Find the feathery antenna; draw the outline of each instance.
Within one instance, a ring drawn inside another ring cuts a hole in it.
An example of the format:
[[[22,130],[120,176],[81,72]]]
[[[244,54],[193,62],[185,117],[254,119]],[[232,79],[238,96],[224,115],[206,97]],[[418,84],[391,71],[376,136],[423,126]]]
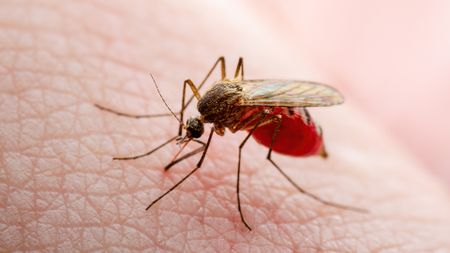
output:
[[[150,72],[150,75],[153,81],[159,95],[163,102],[170,112],[180,124],[184,126],[183,122],[181,122],[181,121],[171,109],[165,100],[160,91],[156,81],[152,74]]]

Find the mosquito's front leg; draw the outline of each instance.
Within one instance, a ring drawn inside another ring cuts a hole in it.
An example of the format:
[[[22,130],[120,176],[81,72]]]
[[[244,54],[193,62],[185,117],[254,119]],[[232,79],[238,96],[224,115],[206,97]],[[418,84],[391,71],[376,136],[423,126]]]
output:
[[[205,77],[202,81],[198,86],[198,87],[194,84],[192,80],[188,79],[183,82],[182,100],[180,114],[181,121],[183,122],[185,108],[193,101],[194,97],[198,99],[198,101],[201,97],[199,91],[203,86],[211,75],[219,63],[221,64],[221,80],[225,79],[226,75],[226,71],[225,58],[221,55],[216,61]],[[190,88],[193,93],[193,94],[186,102],[186,85],[189,85]],[[179,130],[179,134],[181,137],[182,133],[182,127],[180,124]]]
[[[224,80],[226,77],[226,71],[225,58],[222,56],[221,55],[216,61],[205,77],[199,85],[197,89],[197,91],[201,89],[213,72],[219,63],[221,64],[221,80]],[[187,101],[185,105],[186,108],[190,103],[191,103],[195,96],[191,96]]]
[[[95,106],[99,109],[105,111],[121,116],[133,118],[151,118],[171,116],[172,115],[171,113],[151,114],[135,114],[127,113],[112,109],[109,108],[96,103],[94,103],[94,107]],[[221,80],[225,79],[226,75],[226,73],[225,58],[223,56],[218,58],[198,87],[197,91],[202,88],[202,87],[206,82],[212,73],[219,63],[220,63],[221,67]],[[182,102],[182,106],[180,112],[176,112],[175,114],[178,115],[182,114],[184,110],[192,101],[194,97],[195,96],[193,96],[188,99],[186,103]],[[186,100],[185,99],[185,91],[183,91],[182,97],[182,101]]]
[[[114,157],[113,160],[131,160],[136,159],[147,156],[151,154],[169,143],[177,138],[182,136],[184,112],[187,107],[192,101],[194,97],[201,98],[200,94],[198,90],[204,85],[212,73],[219,63],[221,64],[221,75],[222,81],[226,76],[226,72],[225,59],[223,56],[218,58],[214,64],[200,84],[197,89],[194,83],[190,79],[186,80],[183,84],[182,96],[182,100],[180,112],[174,113],[165,113],[161,114],[139,115],[131,114],[118,111],[102,106],[98,104],[94,104],[97,108],[117,115],[122,116],[133,118],[148,118],[161,117],[175,115],[180,115],[180,120],[176,117],[179,122],[178,134],[174,137],[165,142],[154,149],[146,153],[134,156],[124,157]],[[186,85],[188,85],[194,94],[186,101]],[[169,163],[169,164],[167,169],[177,163],[181,159],[178,159]],[[199,148],[196,152],[191,152],[191,155],[187,156],[186,158],[192,155],[200,152],[203,148]],[[159,89],[155,81],[155,85],[159,94]],[[161,97],[164,103],[166,102],[162,96]]]
[[[180,162],[188,158],[201,152],[205,149],[206,143],[202,142],[203,141],[193,139],[192,141],[194,141],[202,145],[202,146],[178,158],[175,156],[170,163],[166,165],[164,169],[167,171],[168,170],[175,165]]]
[[[134,156],[124,157],[113,157],[113,160],[132,160],[144,157],[150,155],[154,152],[158,150],[171,142],[177,139],[178,137],[178,135],[171,138],[150,151],[146,152],[146,153]]]
[[[156,199],[150,204],[148,206],[146,209],[147,210],[169,193],[175,189],[177,187],[189,177],[196,171],[200,168],[203,162],[210,144],[214,131],[214,126],[211,130],[206,143],[201,157],[195,168],[178,182],[163,194]]]
[[[172,114],[170,113],[152,114],[141,114],[143,115],[135,114],[131,114],[122,112],[112,109],[108,108],[98,104],[94,104],[94,106],[101,110],[109,112],[117,115],[127,117],[140,119],[138,118],[152,118],[161,117],[172,116]],[[175,114],[180,114],[179,112]]]

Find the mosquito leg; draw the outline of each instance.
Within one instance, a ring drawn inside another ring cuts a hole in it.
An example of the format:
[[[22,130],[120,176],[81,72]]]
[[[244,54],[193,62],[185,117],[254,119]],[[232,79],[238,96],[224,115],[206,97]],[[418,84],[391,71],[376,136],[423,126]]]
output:
[[[257,128],[261,124],[266,121],[267,116],[269,112],[266,110],[261,113],[265,113],[264,114],[258,122],[250,131],[246,137],[242,142],[239,147],[238,162],[237,176],[236,191],[237,195],[238,209],[241,219],[241,220],[248,229],[251,230],[251,228],[246,221],[243,215],[241,207],[240,198],[240,179],[241,159],[241,155],[242,149],[250,137]]]
[[[167,171],[168,170],[175,165],[180,162],[188,158],[201,152],[205,149],[205,146],[202,146],[190,152],[175,160],[174,160],[167,165],[166,165],[164,169]]]
[[[98,104],[94,104],[98,109],[102,110],[121,116],[133,118],[152,118],[170,116],[172,113],[151,114],[139,115],[126,113],[111,109]],[[220,62],[221,68],[221,80],[225,79],[226,73],[225,59],[222,55],[216,61],[198,87],[193,89],[194,94],[195,94],[194,90],[196,90],[198,95],[198,90],[201,89],[211,75],[214,70]],[[181,122],[183,122],[183,116],[185,108],[190,104],[195,96],[191,96],[185,104],[185,92],[186,80],[183,86],[183,90],[182,103],[180,112],[174,113],[181,116]],[[179,136],[183,135],[181,132],[182,126],[180,123],[179,132]],[[195,88],[191,80],[191,84],[190,85],[192,90],[192,84]]]
[[[224,80],[226,77],[226,73],[225,58],[222,56],[216,60],[216,61],[205,77],[199,85],[197,90],[200,90],[206,82],[211,75],[212,73],[219,63],[221,64],[221,80]],[[187,101],[185,105],[186,108],[190,103],[191,103],[194,98],[194,96],[191,96]]]
[[[239,75],[241,76],[241,80],[244,80],[244,66],[243,59],[244,58],[240,57],[236,68],[234,78],[237,79]]]
[[[319,154],[321,157],[325,159],[328,158],[328,153],[324,143],[322,144],[322,148]],[[318,131],[321,138],[323,139],[323,131],[321,127],[319,126],[317,126],[317,131]]]
[[[171,162],[177,159],[178,157],[189,143],[191,141],[186,141],[188,142],[185,142],[174,156],[171,161]],[[178,144],[181,145],[181,144],[182,143]]]
[[[201,157],[195,168],[178,182],[163,194],[153,201],[146,209],[147,210],[153,206],[156,203],[172,191],[182,183],[196,171],[200,168],[203,162],[209,146],[214,132],[214,127],[212,127],[208,139],[206,143]]]
[[[138,155],[134,156],[126,157],[113,157],[113,160],[132,160],[144,157],[149,155],[163,147],[173,141],[177,139],[178,137],[178,135],[171,138],[165,142],[155,148],[154,149],[143,154]]]
[[[365,213],[369,212],[368,211],[368,210],[360,208],[353,207],[336,203],[325,200],[316,195],[313,194],[305,190],[293,181],[271,158],[272,150],[277,135],[278,135],[281,125],[281,115],[275,115],[279,117],[277,121],[278,123],[272,136],[271,144],[268,153],[267,158],[272,164],[290,183],[299,191],[304,194],[321,203],[338,208],[348,210]]]
[[[170,114],[168,113],[156,114],[140,115],[125,113],[121,112],[102,106],[98,104],[94,104],[94,106],[95,106],[101,110],[102,110],[121,116],[129,117],[134,118],[152,118],[157,117],[168,116],[173,115],[182,125],[182,121],[178,120],[177,114],[182,114],[183,112],[178,113],[174,113],[171,109],[166,102],[164,98],[161,94],[158,86],[152,74],[150,74],[158,93],[166,106],[170,112]]]
[[[184,113],[185,109],[193,97],[196,97],[199,101],[201,98],[201,96],[196,86],[193,82],[192,80],[188,79],[184,81],[183,86],[183,91],[180,115],[180,121],[178,133],[179,136],[182,136],[183,127]],[[186,89],[186,85],[190,85],[189,86],[194,95],[187,103],[185,103]]]
[[[221,68],[221,80],[226,79],[226,71],[225,58],[221,55],[216,61],[205,77],[197,88],[191,80],[186,80],[183,85],[182,100],[180,112],[174,113],[175,114],[180,115],[180,122],[177,136],[170,139],[156,148],[144,154],[128,157],[114,157],[113,160],[131,160],[140,158],[151,154],[169,143],[175,139],[182,136],[183,124],[184,113],[185,109],[192,101],[194,97],[200,98],[198,90],[201,89],[217,66],[220,62]],[[117,115],[122,116],[133,118],[149,118],[171,116],[171,113],[167,113],[146,115],[138,115],[125,113],[118,111],[102,106],[98,104],[94,104],[97,108]],[[189,85],[194,95],[189,98],[186,103],[186,85]],[[179,159],[171,162],[169,168],[180,161],[182,161]],[[198,148],[198,152],[202,151]],[[197,153],[191,154],[193,155]]]
[[[178,136],[181,137],[182,135],[183,126],[184,116],[184,112],[187,105],[185,105],[186,89],[186,80],[183,84],[182,96],[182,100],[180,112],[180,122],[178,132]]]
[[[141,115],[131,114],[125,113],[118,111],[102,106],[98,104],[94,104],[94,106],[101,110],[105,111],[121,116],[133,118],[138,118],[136,119],[143,118],[152,118],[161,117],[170,116],[173,114],[169,113],[153,114],[147,114]],[[181,113],[177,113],[175,114],[179,114]]]
[[[251,124],[259,118],[261,118],[262,115],[267,114],[267,112],[263,110],[262,111],[256,112],[252,114],[252,115],[245,119],[244,119],[237,124],[232,128],[230,129],[233,133],[238,131],[241,130],[249,128],[255,126]]]
[[[169,169],[173,166],[182,161],[204,150],[206,143],[203,142],[199,140],[193,139],[191,140],[195,142],[196,142],[202,145],[202,146],[188,153],[177,159],[177,157],[174,157],[174,158],[169,164],[165,166],[165,170],[167,171]]]
[[[174,114],[180,114],[181,118],[180,122],[179,123],[179,130],[177,136],[173,137],[152,150],[143,154],[138,155],[134,156],[124,157],[113,157],[113,160],[132,160],[147,156],[151,154],[176,139],[182,136],[183,123],[182,123],[185,106],[184,107],[185,96],[185,92],[186,82],[183,87],[183,91],[182,104],[181,111],[177,113],[173,113]],[[125,113],[124,113],[107,108],[97,104],[93,105],[100,109],[120,116],[124,116],[134,118],[148,118],[166,116],[170,116],[172,115],[172,110],[171,113],[158,114],[148,115],[136,115]],[[158,93],[161,95],[157,86],[155,87],[158,89]],[[161,97],[163,100],[165,104],[165,99]],[[155,80],[153,79],[153,75],[152,78],[154,82]],[[155,84],[156,85],[156,81]]]

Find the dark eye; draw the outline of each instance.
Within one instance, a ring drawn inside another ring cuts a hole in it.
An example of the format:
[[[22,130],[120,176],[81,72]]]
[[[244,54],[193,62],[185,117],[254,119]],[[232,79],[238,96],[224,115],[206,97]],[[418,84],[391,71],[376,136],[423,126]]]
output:
[[[187,131],[188,137],[193,138],[197,138],[201,137],[204,131],[204,127],[202,122],[198,119],[196,118],[192,118],[187,120]]]

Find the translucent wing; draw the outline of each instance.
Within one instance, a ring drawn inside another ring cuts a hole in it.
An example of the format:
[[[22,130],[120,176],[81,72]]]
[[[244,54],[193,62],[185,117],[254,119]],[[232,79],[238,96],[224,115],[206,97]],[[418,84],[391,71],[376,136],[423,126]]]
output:
[[[303,107],[313,107],[330,106],[343,103],[344,100],[341,94],[335,89],[327,85],[308,81],[286,80],[244,80],[237,83],[242,87],[243,97],[239,105],[244,106],[251,106],[255,105],[270,106]]]

